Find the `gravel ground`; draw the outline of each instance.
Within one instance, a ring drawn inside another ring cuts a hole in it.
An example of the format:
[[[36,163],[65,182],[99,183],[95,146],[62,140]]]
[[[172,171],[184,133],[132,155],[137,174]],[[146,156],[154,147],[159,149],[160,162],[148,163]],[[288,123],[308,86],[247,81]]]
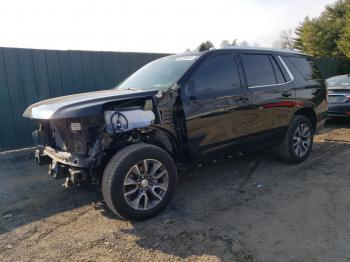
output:
[[[92,187],[66,189],[60,186],[63,181],[54,181],[48,176],[46,167],[38,167],[31,158],[3,158],[0,165],[0,261],[183,261],[338,261],[350,261],[350,125],[350,121],[333,121],[327,123],[326,127],[315,139],[314,149],[308,160],[300,165],[291,165],[281,162],[268,152],[260,152],[244,157],[236,157],[218,156],[213,163],[206,163],[181,177],[177,191],[170,205],[162,214],[148,221],[135,223],[120,220],[105,208],[99,191]]]

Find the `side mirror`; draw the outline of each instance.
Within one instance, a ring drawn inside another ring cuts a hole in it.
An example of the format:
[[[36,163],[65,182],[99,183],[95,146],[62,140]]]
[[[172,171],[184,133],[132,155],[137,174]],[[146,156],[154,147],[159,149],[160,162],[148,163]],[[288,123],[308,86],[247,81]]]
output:
[[[196,93],[194,80],[191,80],[186,86],[186,95],[188,96],[190,100],[194,100],[198,99],[196,97]]]

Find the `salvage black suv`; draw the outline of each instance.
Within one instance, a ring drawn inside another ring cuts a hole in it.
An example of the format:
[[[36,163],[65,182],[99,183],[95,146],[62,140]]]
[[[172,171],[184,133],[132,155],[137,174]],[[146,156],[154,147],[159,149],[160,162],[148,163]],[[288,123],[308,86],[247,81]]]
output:
[[[309,56],[288,50],[248,49],[222,49],[168,56],[154,61],[144,66],[121,83],[114,89],[55,98],[37,103],[31,106],[24,112],[24,116],[37,120],[39,127],[36,132],[40,142],[35,155],[38,164],[49,164],[49,173],[55,178],[66,178],[66,185],[88,182],[100,184],[106,204],[116,214],[123,218],[140,220],[154,216],[168,204],[174,192],[177,182],[177,174],[211,152],[230,147],[245,153],[261,147],[274,147],[283,159],[293,163],[304,161],[309,155],[313,142],[313,135],[317,127],[323,123],[327,114],[326,90],[323,81]]]

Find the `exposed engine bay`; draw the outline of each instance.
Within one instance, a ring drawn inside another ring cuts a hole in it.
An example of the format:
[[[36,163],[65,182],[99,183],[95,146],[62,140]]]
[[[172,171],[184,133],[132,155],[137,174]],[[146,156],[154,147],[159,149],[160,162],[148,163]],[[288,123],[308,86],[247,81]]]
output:
[[[104,107],[103,113],[93,116],[87,116],[76,118],[72,118],[45,120],[39,120],[39,129],[35,132],[39,140],[39,144],[36,154],[36,160],[38,164],[49,164],[49,174],[56,179],[66,178],[66,186],[89,180],[89,182],[98,182],[99,177],[94,175],[94,171],[98,169],[112,153],[127,145],[144,141],[152,131],[149,127],[156,121],[152,99],[133,99],[131,100],[109,104]]]
[[[49,174],[56,179],[66,179],[65,186],[76,185],[85,182],[99,184],[106,165],[115,153],[130,145],[140,143],[149,143],[160,147],[175,158],[179,151],[174,136],[174,116],[168,112],[174,112],[172,107],[168,110],[164,108],[160,111],[157,96],[158,90],[146,91],[133,89],[117,90],[106,90],[54,98],[36,103],[26,109],[23,116],[37,121],[40,127],[32,135],[39,141],[35,155],[36,162],[40,165],[49,165]]]

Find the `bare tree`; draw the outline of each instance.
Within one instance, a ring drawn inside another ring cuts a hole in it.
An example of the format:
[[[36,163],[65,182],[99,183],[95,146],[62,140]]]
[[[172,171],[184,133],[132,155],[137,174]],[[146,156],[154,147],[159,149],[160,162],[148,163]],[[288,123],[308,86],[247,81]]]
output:
[[[221,48],[229,47],[234,46],[236,46],[237,42],[237,39],[233,40],[232,42],[228,40],[223,40],[221,43]]]
[[[294,45],[293,30],[291,29],[287,29],[289,30],[285,30],[281,31],[280,36],[279,34],[279,39],[273,42],[273,47],[276,48],[288,49],[292,50],[294,49]]]
[[[244,40],[245,41],[242,41],[238,43],[237,42],[237,46],[242,47],[249,47],[250,45],[248,41]]]

